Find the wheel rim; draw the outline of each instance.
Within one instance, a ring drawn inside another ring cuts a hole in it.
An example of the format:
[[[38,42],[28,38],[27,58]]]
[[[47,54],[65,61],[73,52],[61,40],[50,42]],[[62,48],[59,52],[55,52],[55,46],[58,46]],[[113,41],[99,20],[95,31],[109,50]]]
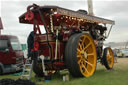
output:
[[[108,48],[107,53],[107,61],[110,68],[112,68],[114,63],[114,56],[111,48]]]
[[[80,70],[83,75],[83,76],[88,77],[92,75],[95,71],[96,67],[96,64],[97,58],[95,45],[92,39],[88,34],[85,34],[81,36],[79,42],[78,40],[77,53],[77,62],[80,68]]]

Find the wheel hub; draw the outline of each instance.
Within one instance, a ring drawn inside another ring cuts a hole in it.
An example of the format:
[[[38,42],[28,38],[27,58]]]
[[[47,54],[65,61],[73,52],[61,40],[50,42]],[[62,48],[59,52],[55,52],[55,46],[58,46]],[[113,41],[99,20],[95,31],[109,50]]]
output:
[[[88,58],[86,57],[88,57],[86,52],[82,51],[81,56],[86,59]]]
[[[88,58],[86,51],[84,54],[85,59],[87,59],[87,56]]]

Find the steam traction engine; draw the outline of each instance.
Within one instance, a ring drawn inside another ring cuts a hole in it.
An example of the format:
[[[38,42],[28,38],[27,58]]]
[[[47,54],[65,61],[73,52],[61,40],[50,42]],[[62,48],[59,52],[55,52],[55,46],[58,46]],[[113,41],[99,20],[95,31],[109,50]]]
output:
[[[33,39],[29,39],[29,40],[33,45],[30,47],[33,49],[27,48],[31,50],[31,54],[33,55],[34,59],[34,64],[33,69],[37,76],[44,76],[44,72],[47,72],[47,74],[50,74],[63,69],[68,69],[72,76],[77,77],[85,76],[86,77],[90,77],[95,72],[97,61],[98,59],[108,70],[113,68],[114,60],[112,49],[108,47],[103,50],[103,41],[107,38],[107,34],[106,33],[107,29],[106,25],[110,23],[111,27],[108,33],[109,34],[111,30],[112,26],[116,23],[114,21],[101,18],[94,16],[89,15],[86,11],[82,10],[74,11],[63,8],[56,6],[39,6],[35,4],[34,4],[27,7],[27,12],[20,16],[19,19],[20,23],[31,24],[35,25],[34,26],[33,31]],[[45,29],[46,33],[42,34],[40,29]],[[43,56],[43,60],[40,59],[40,56]],[[42,24],[44,27],[40,28]],[[42,67],[42,63],[43,61],[43,65]]]

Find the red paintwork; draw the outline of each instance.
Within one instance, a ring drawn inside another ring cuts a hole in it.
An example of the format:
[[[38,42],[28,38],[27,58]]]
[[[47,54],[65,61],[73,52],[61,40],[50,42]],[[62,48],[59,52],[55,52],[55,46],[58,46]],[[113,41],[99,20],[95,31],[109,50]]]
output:
[[[9,46],[9,52],[6,52],[0,51],[0,62],[3,64],[16,64],[24,62],[23,61],[23,57],[24,55],[22,51],[14,51],[11,46],[9,41],[10,48]],[[13,38],[14,39],[19,39],[15,36],[7,35],[0,35],[0,39],[4,39],[8,40]],[[20,59],[16,61],[16,58]]]
[[[32,11],[28,11],[25,15],[26,19],[30,21],[31,20],[33,19],[34,15]]]
[[[65,65],[64,62],[56,62],[52,64],[55,64],[53,65],[60,66],[64,66]]]
[[[32,51],[38,51],[39,49],[39,43],[38,42],[34,42],[34,49],[33,47]]]
[[[49,56],[50,58],[50,50],[48,46],[47,42],[42,42],[44,43],[40,43],[40,47],[39,50],[41,50],[40,55]],[[57,56],[58,54],[57,58],[59,59],[63,59],[64,45],[64,43],[60,42],[58,44],[58,49]],[[55,42],[50,42],[50,43],[52,47],[52,49],[53,53],[52,51],[53,59],[55,56],[55,45],[56,47]]]
[[[88,29],[86,27],[89,22],[85,22],[81,21],[79,23],[77,18],[76,20],[76,18],[63,15],[58,14],[54,14],[52,15],[53,21],[54,30],[53,35],[51,31],[50,16],[51,11],[52,13],[51,9],[55,10],[58,8],[56,7],[51,7],[43,6],[45,7],[40,7],[41,13],[43,17],[44,23],[42,22],[41,17],[39,14],[39,13],[36,8],[34,8],[30,11],[32,11],[34,15],[34,20],[26,20],[27,17],[25,16],[26,12],[22,15],[19,17],[20,23],[33,24],[34,26],[34,35],[35,33],[34,38],[35,42],[38,42],[39,44],[39,55],[43,55],[51,58],[51,56],[53,60],[55,60],[55,56],[56,40],[56,27],[59,27],[60,25],[61,29],[59,31],[60,35],[62,35],[62,40],[58,40],[57,60],[63,61],[64,63],[64,55],[63,55],[65,51],[65,45],[69,38],[72,32],[72,31],[76,30],[81,31],[81,30],[78,25],[83,26],[85,31],[86,30]],[[47,38],[46,34],[41,34],[39,25],[45,25],[45,27],[49,34],[48,33],[48,42],[47,42]],[[50,49],[48,43],[49,42],[50,45],[52,49],[52,57],[50,54]],[[28,6],[28,8],[32,7],[33,6]],[[61,64],[58,64],[63,66],[62,62]],[[35,23],[34,21],[35,19]]]

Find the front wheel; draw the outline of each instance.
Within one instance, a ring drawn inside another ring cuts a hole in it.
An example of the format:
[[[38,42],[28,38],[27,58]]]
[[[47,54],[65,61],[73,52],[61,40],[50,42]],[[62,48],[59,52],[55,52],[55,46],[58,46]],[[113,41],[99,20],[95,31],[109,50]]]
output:
[[[97,57],[95,45],[92,38],[91,38],[89,34],[85,34],[81,33],[79,34],[75,34],[71,36],[66,45],[65,52],[65,61],[68,69],[72,76],[77,77],[82,77],[82,76],[86,77],[90,77],[95,71],[97,62],[95,61],[97,61]]]
[[[103,59],[103,63],[105,66],[107,70],[108,68],[108,70],[113,68],[114,62],[114,55],[112,49],[108,47],[109,48],[105,48],[104,50]]]

